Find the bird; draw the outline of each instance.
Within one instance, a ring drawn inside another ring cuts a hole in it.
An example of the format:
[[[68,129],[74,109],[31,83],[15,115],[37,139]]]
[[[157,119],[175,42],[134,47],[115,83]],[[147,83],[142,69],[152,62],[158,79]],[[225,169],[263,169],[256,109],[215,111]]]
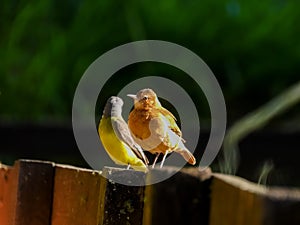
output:
[[[134,102],[134,106],[128,117],[128,125],[134,140],[145,150],[153,154],[156,154],[152,167],[153,169],[160,154],[164,154],[160,167],[162,167],[168,154],[172,152],[178,152],[190,165],[195,165],[196,160],[192,153],[188,150],[184,144],[185,141],[182,137],[182,133],[176,122],[175,116],[169,111],[162,106],[156,94],[152,89],[147,88],[139,91],[135,94],[129,94],[126,96],[133,98]]]
[[[131,167],[135,170],[145,172],[149,171],[148,170],[147,166],[149,162],[142,149],[134,140],[131,135],[131,133],[126,122],[123,120],[122,114],[123,100],[119,97],[111,96],[107,101],[103,111],[103,114],[99,124],[98,130],[101,141],[106,151],[110,157],[116,164],[121,165],[127,165],[127,170]]]

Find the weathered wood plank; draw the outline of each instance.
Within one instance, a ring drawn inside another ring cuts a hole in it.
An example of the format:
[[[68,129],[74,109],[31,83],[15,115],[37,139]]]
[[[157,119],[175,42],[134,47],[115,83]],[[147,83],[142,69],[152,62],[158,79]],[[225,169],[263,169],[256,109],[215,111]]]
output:
[[[263,196],[266,190],[242,179],[226,175],[214,174],[211,189],[211,197],[210,220],[210,225],[254,225],[262,224]]]
[[[6,166],[0,163],[0,224],[3,225],[8,225],[9,221],[9,216],[8,218],[10,200],[9,197],[9,182],[11,179],[10,172],[11,174],[11,167]]]
[[[143,216],[144,194],[144,189],[145,173],[132,170],[128,170],[117,168],[105,167],[103,170],[103,174],[106,178],[103,177],[101,183],[101,213],[103,216],[102,220],[100,224],[107,225],[141,225]],[[121,180],[127,180],[129,185],[127,185],[116,183],[112,180],[116,180],[120,175],[123,179]],[[132,183],[138,184],[138,183],[142,186],[131,186]]]
[[[162,182],[147,186],[145,192],[145,203],[143,225],[159,225],[174,224],[183,225],[187,224],[192,225],[208,225],[208,221],[210,196],[210,192],[209,188],[211,180],[210,181],[211,172],[209,168],[201,172],[196,168],[192,168],[188,169],[183,169],[168,179]],[[165,167],[162,169],[151,169],[147,175],[147,179],[152,179],[156,180],[157,176],[161,177],[162,173],[169,174],[174,170],[178,170],[178,168]]]
[[[143,186],[146,180],[151,182],[151,179],[171,174],[179,169],[168,167],[150,170],[147,174],[133,170],[105,167],[102,173],[107,179],[101,176],[101,172],[85,169],[62,165],[54,165],[54,163],[28,160],[18,160],[12,168],[0,164],[0,225],[7,225],[65,225],[69,224],[100,225],[130,225],[190,224],[209,225],[280,225],[284,224],[295,225],[300,225],[300,190],[296,189],[272,187],[268,188],[260,186],[238,177],[219,174],[214,174],[208,169],[201,172],[196,168],[183,169],[165,181],[152,185]],[[121,176],[129,185],[119,184],[112,181]],[[130,184],[140,182],[140,186],[131,186]]]
[[[50,225],[51,208],[52,198],[54,164],[50,162],[45,162],[33,160],[17,160],[15,163],[11,171],[10,177],[11,181],[9,183],[9,197],[10,199],[8,217],[9,215],[9,225],[22,225],[26,224],[35,225]]]
[[[296,189],[278,188],[274,187],[269,190],[264,200],[264,218],[263,225],[280,225],[284,224],[293,225],[300,225],[300,190]]]
[[[56,165],[55,170],[55,176],[53,198],[52,221],[51,225],[95,225],[99,224],[100,216],[100,207],[99,203],[100,197],[100,171],[96,171],[63,165]]]
[[[287,224],[292,225],[300,224],[300,191],[296,190],[276,188],[267,188],[263,186],[257,185],[241,178],[233,176],[218,174],[214,174],[212,183],[212,187],[210,215],[210,225],[278,225]]]

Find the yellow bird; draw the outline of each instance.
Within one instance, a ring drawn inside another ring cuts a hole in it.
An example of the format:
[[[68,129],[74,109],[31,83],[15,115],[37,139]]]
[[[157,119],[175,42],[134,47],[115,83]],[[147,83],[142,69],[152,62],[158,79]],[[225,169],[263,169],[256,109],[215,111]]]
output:
[[[176,123],[176,119],[173,114],[163,107],[159,101],[155,92],[151,89],[142,89],[135,95],[129,94],[128,96],[134,99],[134,108],[129,115],[128,124],[130,130],[135,141],[144,149],[156,155],[156,157],[152,166],[153,168],[156,162],[156,161],[161,153],[164,154],[160,167],[162,167],[168,153],[176,152],[182,155],[187,162],[193,165],[197,162],[192,153],[185,147],[181,131]]]
[[[127,124],[122,117],[122,112],[123,100],[118,97],[113,96],[108,99],[104,109],[102,118],[101,118],[98,130],[101,141],[106,151],[110,157],[116,164],[123,165],[128,165],[127,169],[131,167],[136,170],[145,172],[148,171],[147,167],[148,161],[143,151],[139,145],[134,141],[132,137]]]

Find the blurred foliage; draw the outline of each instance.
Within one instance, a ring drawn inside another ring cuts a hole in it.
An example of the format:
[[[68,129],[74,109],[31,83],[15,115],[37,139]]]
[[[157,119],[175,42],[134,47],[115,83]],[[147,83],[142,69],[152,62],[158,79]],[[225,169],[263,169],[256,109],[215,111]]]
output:
[[[140,1],[94,1],[72,0],[61,1],[55,0],[33,1],[15,0],[3,0],[0,14],[0,116],[7,119],[20,120],[41,120],[47,117],[66,119],[70,117],[73,95],[79,79],[90,64],[99,56],[113,47],[135,40],[152,39],[171,41],[189,48],[200,56],[210,67],[220,82],[224,92],[230,117],[235,117],[255,108],[299,79],[300,63],[300,44],[299,31],[300,15],[298,11],[298,1],[273,0],[247,1],[228,0],[212,1],[208,0],[196,1],[169,0],[153,2],[148,0]]]
[[[270,121],[294,107],[295,105],[300,103],[300,81],[283,92],[279,95],[275,97],[265,104],[254,111],[248,114],[241,119],[236,122],[228,129],[224,139],[223,148],[223,152],[224,160],[220,161],[220,168],[223,173],[236,174],[239,164],[239,142],[251,133],[256,131],[267,125]],[[259,179],[259,183],[267,178],[268,173],[273,169],[273,163],[267,161],[262,168],[262,171]]]

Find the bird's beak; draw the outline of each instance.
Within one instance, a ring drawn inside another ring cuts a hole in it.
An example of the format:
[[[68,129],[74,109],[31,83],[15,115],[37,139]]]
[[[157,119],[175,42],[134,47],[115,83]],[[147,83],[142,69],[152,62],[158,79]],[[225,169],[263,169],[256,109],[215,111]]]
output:
[[[127,96],[135,100],[137,100],[137,96],[133,94],[127,94]]]

